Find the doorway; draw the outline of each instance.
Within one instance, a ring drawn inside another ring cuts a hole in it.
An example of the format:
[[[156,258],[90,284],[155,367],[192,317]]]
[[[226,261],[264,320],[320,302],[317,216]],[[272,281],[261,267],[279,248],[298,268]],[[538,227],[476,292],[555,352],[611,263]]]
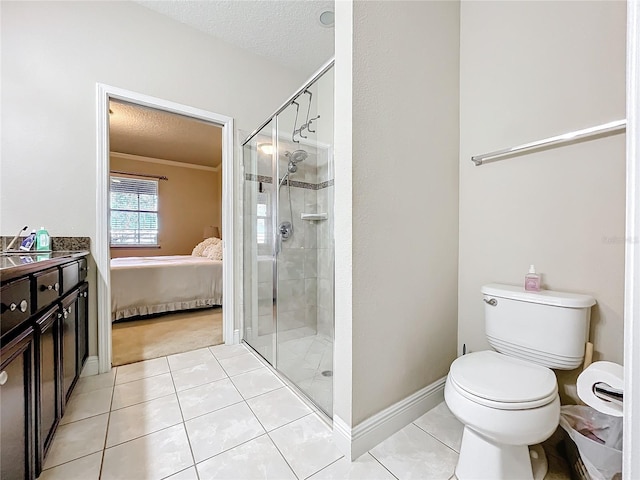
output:
[[[222,344],[222,244],[221,240],[222,164],[222,128],[216,124],[169,112],[111,99],[109,106],[110,177],[109,207],[112,327],[112,365],[117,366]]]
[[[168,175],[144,174],[150,165],[173,167],[172,160],[149,161],[147,156],[119,152],[118,169],[111,165],[113,156],[109,135],[110,116],[125,107],[145,109],[146,114],[169,115],[177,114],[183,119],[207,124],[219,129],[221,134],[221,215],[212,217],[199,227],[198,240],[202,241],[204,236],[221,238],[219,249],[224,259],[220,283],[226,287],[221,291],[222,302],[214,299],[185,306],[192,307],[209,307],[214,303],[222,303],[222,340],[226,343],[236,343],[238,335],[234,331],[233,320],[237,306],[233,296],[235,263],[233,252],[234,224],[233,220],[235,207],[233,185],[234,158],[233,153],[233,118],[106,85],[98,84],[98,138],[96,236],[95,254],[98,271],[98,360],[100,374],[109,371],[113,361],[112,321],[116,304],[112,305],[112,287],[111,250],[113,243],[123,243],[141,240],[151,245],[129,246],[129,250],[136,248],[140,252],[150,252],[149,247],[162,250],[162,233],[159,240],[153,237],[161,231],[154,227],[153,214],[148,211],[154,206],[147,201],[144,214],[137,212],[117,213],[120,220],[136,215],[144,217],[144,229],[130,229],[135,223],[122,222],[116,239],[111,236],[112,226],[110,222],[111,195],[114,177],[121,184],[136,189],[138,182],[144,188],[171,181]],[[184,245],[174,252],[168,242],[165,256],[168,261],[172,253],[187,253]],[[128,313],[138,314],[163,313],[143,308]],[[160,280],[156,289],[173,289]],[[120,253],[128,248],[116,247]],[[122,161],[129,163],[127,168],[122,166]],[[146,200],[152,199],[145,190]],[[190,250],[184,257],[192,257]],[[170,180],[163,180],[155,177],[166,177]],[[130,165],[136,165],[135,172]],[[143,169],[140,165],[146,165],[147,169]],[[130,210],[126,204],[124,210]]]

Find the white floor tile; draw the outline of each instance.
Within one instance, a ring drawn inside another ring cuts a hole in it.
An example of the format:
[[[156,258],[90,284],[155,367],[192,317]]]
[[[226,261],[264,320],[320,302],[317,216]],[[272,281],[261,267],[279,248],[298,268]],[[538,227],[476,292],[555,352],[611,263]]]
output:
[[[213,355],[208,347],[187,352],[171,355],[167,357],[169,366],[172,371],[187,368],[213,359]]]
[[[265,433],[265,431],[247,405],[242,402],[190,420],[185,423],[195,460],[197,463]]]
[[[60,423],[62,425],[90,417],[109,412],[110,410],[113,388],[110,387],[102,389],[89,391],[82,393],[73,392]]]
[[[98,416],[92,417],[65,425],[61,425],[57,429],[54,439],[47,456],[44,467],[46,469],[71,461],[102,450],[104,446],[107,428],[108,414],[104,414]]]
[[[115,410],[171,394],[175,392],[174,386],[171,374],[167,373],[139,380],[118,385],[115,386],[112,405],[112,410]]]
[[[178,392],[178,397],[184,418],[186,420],[211,412],[242,401],[243,399],[229,378],[220,380],[190,389]]]
[[[218,362],[210,353],[211,359],[205,362],[184,369],[172,371],[172,375],[175,385],[177,391],[185,390],[191,388],[222,379],[228,377]]]
[[[183,422],[177,396],[173,394],[111,412],[106,444],[107,448],[163,429]]]
[[[245,399],[251,398],[268,392],[280,388],[285,385],[278,379],[278,377],[267,368],[263,367],[252,371],[234,376],[231,379],[237,389]]]
[[[309,480],[395,480],[395,477],[367,452],[352,463],[348,458],[344,457],[309,478]]]
[[[441,480],[450,477],[454,472],[458,456],[454,451],[445,446],[437,440],[413,424],[409,425],[393,435],[369,452],[399,479]]]
[[[109,387],[113,387],[116,375],[116,368],[112,368],[110,372],[104,374],[81,377],[74,388],[74,393],[82,393]]]
[[[200,480],[255,480],[260,479],[295,480],[296,477],[267,435],[264,435],[227,451],[197,465]]]
[[[447,407],[444,401],[434,408],[413,422],[413,423],[453,449],[459,454],[464,426],[450,411]]]
[[[305,478],[317,472],[342,456],[333,443],[331,430],[316,414],[312,414],[270,432],[270,436],[291,467],[299,478]]]
[[[38,480],[69,480],[73,479],[92,480],[98,480],[100,475],[100,471],[102,460],[102,451],[95,453],[44,471],[41,474]]]
[[[116,377],[116,385],[134,381],[153,376],[169,372],[169,365],[165,356],[157,359],[148,360],[131,364],[121,366],[117,368]]]
[[[284,387],[250,399],[247,402],[254,413],[265,429],[269,431],[291,422],[313,412],[305,403],[287,387]]]
[[[220,364],[230,377],[263,367],[265,366],[251,353],[247,353],[245,354],[239,355],[228,358],[220,359]]]
[[[193,460],[190,450],[184,426],[180,424],[105,450],[102,472],[102,480],[118,480],[129,479],[142,480],[160,479],[181,471],[193,465]]]
[[[223,345],[225,344],[209,347],[214,356],[219,360],[248,353],[247,348],[243,344],[231,345]]]
[[[170,476],[165,479],[167,480],[198,480],[198,476],[195,467],[191,467],[187,469]]]

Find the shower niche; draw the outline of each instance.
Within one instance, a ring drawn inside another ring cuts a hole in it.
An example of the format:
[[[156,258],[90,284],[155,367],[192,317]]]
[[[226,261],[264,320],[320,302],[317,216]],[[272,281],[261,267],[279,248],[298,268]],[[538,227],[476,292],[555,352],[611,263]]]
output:
[[[333,61],[326,65],[281,108],[243,143],[244,186],[243,210],[244,312],[243,339],[248,344],[328,415],[332,416],[333,382],[334,304],[333,165]]]

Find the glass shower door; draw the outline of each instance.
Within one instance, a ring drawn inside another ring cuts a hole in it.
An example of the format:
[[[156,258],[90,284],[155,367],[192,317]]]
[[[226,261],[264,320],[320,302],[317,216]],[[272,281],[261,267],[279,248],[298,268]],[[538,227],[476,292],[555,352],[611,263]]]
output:
[[[276,295],[274,277],[274,244],[273,217],[275,210],[274,200],[273,161],[275,149],[273,145],[274,121],[270,122],[243,147],[244,175],[243,235],[244,275],[244,340],[270,363],[275,366],[275,305]]]
[[[244,284],[243,293],[244,315],[243,338],[249,345],[302,391],[328,415],[332,417],[333,382],[334,296],[333,177],[333,66],[328,65],[262,128],[245,142],[243,147],[244,183],[243,226]]]
[[[279,237],[276,260],[277,312],[276,331],[277,369],[293,382],[330,416],[332,415],[333,384],[333,253],[332,207],[329,203],[328,166],[330,162],[333,127],[333,114],[326,109],[333,101],[333,75],[327,74],[305,90],[293,103],[277,115],[278,145],[277,168],[277,225]],[[320,141],[323,135],[330,138],[328,143]]]

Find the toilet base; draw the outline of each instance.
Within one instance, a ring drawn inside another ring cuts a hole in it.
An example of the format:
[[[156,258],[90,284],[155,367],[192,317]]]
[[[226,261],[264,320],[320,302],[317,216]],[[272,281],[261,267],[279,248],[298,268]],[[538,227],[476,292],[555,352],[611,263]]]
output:
[[[538,480],[543,478],[547,471],[547,460],[543,450],[540,446],[534,446],[530,448],[525,445],[521,446],[498,444],[482,436],[465,425],[459,458],[455,472],[458,480]]]

